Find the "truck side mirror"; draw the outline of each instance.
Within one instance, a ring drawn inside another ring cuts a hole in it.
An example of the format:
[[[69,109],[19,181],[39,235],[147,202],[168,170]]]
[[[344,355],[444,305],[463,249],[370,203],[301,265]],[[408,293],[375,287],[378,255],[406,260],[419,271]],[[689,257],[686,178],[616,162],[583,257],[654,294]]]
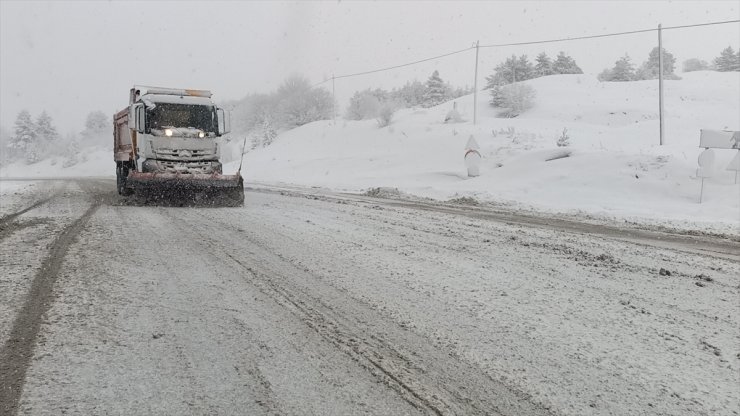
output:
[[[136,120],[137,122],[137,131],[140,133],[146,133],[146,113],[144,105],[139,105],[136,110],[137,114]]]
[[[226,134],[230,132],[230,112],[226,111],[221,108],[217,108],[218,136]]]
[[[130,108],[128,122],[128,127],[135,130],[140,133],[145,133],[145,108],[143,104],[139,103],[131,106]]]

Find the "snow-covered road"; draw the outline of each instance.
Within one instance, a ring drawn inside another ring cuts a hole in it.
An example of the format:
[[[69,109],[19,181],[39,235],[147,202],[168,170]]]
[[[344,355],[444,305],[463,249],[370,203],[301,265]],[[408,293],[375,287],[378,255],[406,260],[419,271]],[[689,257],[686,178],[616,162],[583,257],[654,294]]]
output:
[[[605,415],[610,414],[733,415],[740,409],[740,243],[732,240],[631,230],[467,207],[396,201],[307,190],[250,189],[243,208],[179,208],[125,205],[114,193],[113,180],[88,180],[0,183],[0,414],[316,414]]]

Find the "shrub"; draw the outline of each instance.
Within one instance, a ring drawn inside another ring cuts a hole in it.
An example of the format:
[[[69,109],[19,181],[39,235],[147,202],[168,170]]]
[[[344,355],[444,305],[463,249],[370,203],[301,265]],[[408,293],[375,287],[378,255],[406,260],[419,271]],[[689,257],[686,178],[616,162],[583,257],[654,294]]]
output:
[[[500,107],[509,108],[508,117],[514,117],[534,106],[534,99],[536,96],[536,91],[531,86],[517,83],[518,84],[512,84],[501,87],[501,103]]]
[[[567,132],[567,128],[564,128],[561,134],[558,138],[556,143],[558,147],[566,147],[570,145],[569,140],[570,138]]]
[[[377,121],[379,128],[382,128],[390,125],[392,121],[393,116],[396,110],[396,106],[389,102],[385,102],[381,106],[378,114]]]
[[[683,64],[683,72],[689,72],[707,70],[709,69],[709,64],[705,61],[701,60],[697,58],[691,58],[684,61]]]

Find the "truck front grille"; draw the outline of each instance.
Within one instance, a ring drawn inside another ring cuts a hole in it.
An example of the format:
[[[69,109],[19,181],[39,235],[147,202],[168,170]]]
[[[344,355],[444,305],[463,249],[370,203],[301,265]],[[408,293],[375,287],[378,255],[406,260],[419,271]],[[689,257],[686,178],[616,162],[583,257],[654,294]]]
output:
[[[185,161],[192,160],[200,160],[208,158],[213,158],[217,157],[217,153],[211,149],[180,149],[158,148],[153,151],[158,159],[177,160]]]
[[[221,163],[216,161],[203,161],[187,162],[179,161],[157,160],[150,160],[145,161],[143,165],[143,170],[146,172],[169,173],[192,174],[206,174],[221,173]]]

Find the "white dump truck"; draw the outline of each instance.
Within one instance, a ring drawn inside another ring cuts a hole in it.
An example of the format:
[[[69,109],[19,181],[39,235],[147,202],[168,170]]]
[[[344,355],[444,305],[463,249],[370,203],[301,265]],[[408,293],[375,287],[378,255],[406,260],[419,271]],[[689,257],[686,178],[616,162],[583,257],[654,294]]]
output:
[[[114,115],[114,158],[116,163],[117,185],[119,194],[126,196],[141,194],[150,200],[165,202],[174,199],[186,202],[190,201],[215,205],[243,205],[244,196],[243,181],[239,171],[234,175],[222,175],[218,137],[229,132],[229,113],[213,104],[210,91],[198,90],[146,87],[135,87],[130,90],[129,105]]]

